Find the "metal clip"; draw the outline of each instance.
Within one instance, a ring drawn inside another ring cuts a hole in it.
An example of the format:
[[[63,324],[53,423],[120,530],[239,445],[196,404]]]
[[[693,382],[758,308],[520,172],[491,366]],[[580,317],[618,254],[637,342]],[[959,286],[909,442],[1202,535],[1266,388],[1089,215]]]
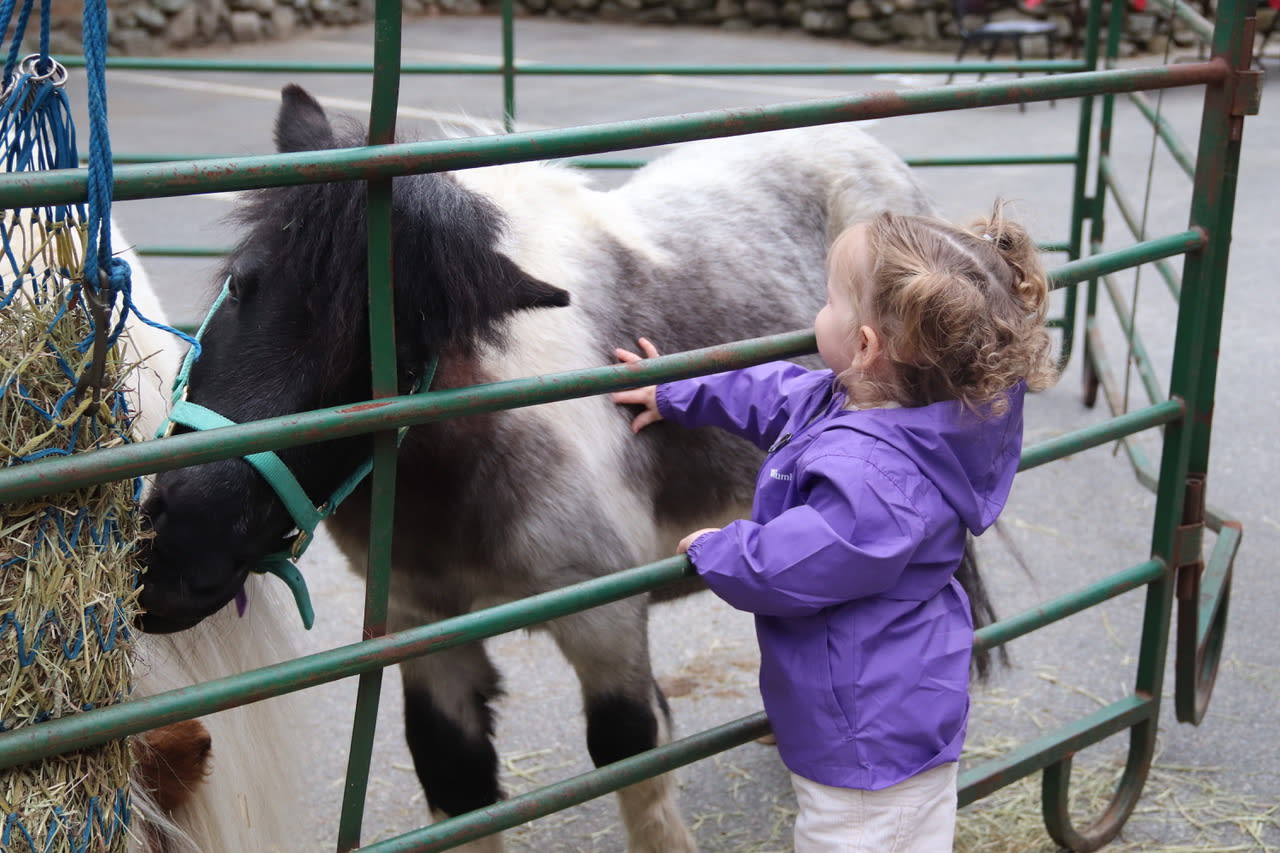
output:
[[[300,558],[304,553],[309,545],[314,532],[300,529],[294,538],[289,549],[288,553],[291,559],[296,560]]]
[[[114,299],[114,295],[106,272],[100,269],[99,274],[100,281],[98,290],[89,286],[87,279],[82,282],[81,294],[87,305],[89,313],[94,323],[94,333],[91,360],[88,366],[77,381],[74,399],[79,402],[86,388],[93,388],[93,401],[96,406],[100,402],[104,388],[106,364],[110,343],[110,332],[109,327]]]
[[[31,82],[39,82],[48,81],[56,88],[64,87],[69,75],[65,66],[51,58],[37,53],[26,56],[20,61],[20,69],[23,74],[29,75]],[[41,63],[48,63],[50,67],[44,72],[39,71]]]

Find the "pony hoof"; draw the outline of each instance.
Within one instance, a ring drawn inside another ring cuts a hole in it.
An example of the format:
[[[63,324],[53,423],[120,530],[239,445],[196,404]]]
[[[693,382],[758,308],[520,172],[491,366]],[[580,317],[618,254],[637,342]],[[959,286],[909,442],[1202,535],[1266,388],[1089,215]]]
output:
[[[697,853],[697,844],[693,837],[688,831],[683,831],[661,840],[647,840],[641,843],[632,843],[628,848],[628,853]]]

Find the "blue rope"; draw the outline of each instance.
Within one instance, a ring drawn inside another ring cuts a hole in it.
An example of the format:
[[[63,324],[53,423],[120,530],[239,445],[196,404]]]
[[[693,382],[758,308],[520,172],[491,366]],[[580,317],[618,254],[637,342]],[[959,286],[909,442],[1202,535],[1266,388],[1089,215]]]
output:
[[[130,799],[127,791],[119,790],[114,793],[111,803],[104,807],[103,799],[96,797],[90,798],[87,814],[80,818],[82,826],[77,830],[71,817],[61,808],[55,808],[53,820],[48,826],[34,829],[26,826],[17,813],[5,814],[3,828],[0,832],[0,849],[18,848],[17,839],[25,840],[26,849],[36,853],[51,853],[68,849],[72,853],[90,853],[110,844],[117,832],[127,832],[131,819]]]
[[[60,619],[54,611],[49,611],[33,625],[25,625],[13,611],[0,614],[0,643],[7,643],[12,632],[15,654],[20,666],[30,666],[36,659],[42,646],[47,643],[56,643],[63,657],[69,661],[78,660],[83,653],[87,641],[84,627],[73,630]],[[121,643],[128,642],[132,635],[128,619],[120,602],[116,602],[109,615],[99,615],[99,610],[94,604],[85,608],[84,615],[96,642],[98,651],[111,653]],[[0,722],[0,732],[6,727]]]
[[[20,44],[22,34],[19,30],[10,28],[13,22],[13,15],[16,9],[16,0],[0,0],[0,32],[15,32],[14,45]],[[14,65],[16,65],[16,49],[7,60],[3,69],[3,73],[0,77],[0,86],[7,88],[10,81]]]
[[[52,7],[51,0],[43,0],[41,12],[41,20],[42,22],[40,44],[40,56],[46,58],[50,56],[50,36],[52,16]]]
[[[166,324],[153,320],[144,315],[136,306],[133,301],[130,288],[126,295],[126,302],[129,312],[139,321],[153,328],[169,333],[185,342],[194,353],[196,358],[200,355],[201,347],[198,339]]]
[[[69,101],[63,88],[51,77],[37,80],[32,72],[39,64],[38,59],[23,62],[22,73],[15,77],[6,73],[4,102],[0,109],[0,139],[5,143],[3,168],[9,172],[74,168],[78,166],[77,141]],[[42,208],[47,222],[79,221],[83,219],[83,209],[78,205],[59,205]],[[17,272],[17,260],[10,255],[10,265]],[[13,211],[10,221],[18,215],[19,211]]]
[[[17,65],[22,42],[33,6],[30,0],[26,0],[20,10],[11,45],[4,69],[4,78],[6,85],[10,80],[14,69]],[[12,15],[12,8],[10,8],[5,20],[6,27]]]
[[[107,2],[86,2],[84,14],[84,51],[88,85],[88,110],[90,125],[88,172],[88,218],[89,230],[85,257],[86,279],[92,288],[99,284],[88,275],[93,258],[97,260],[97,268],[108,273],[113,294],[119,292],[115,288],[122,279],[127,289],[128,264],[111,256],[110,218],[113,184],[111,150],[109,138],[105,73],[105,58],[107,39]]]

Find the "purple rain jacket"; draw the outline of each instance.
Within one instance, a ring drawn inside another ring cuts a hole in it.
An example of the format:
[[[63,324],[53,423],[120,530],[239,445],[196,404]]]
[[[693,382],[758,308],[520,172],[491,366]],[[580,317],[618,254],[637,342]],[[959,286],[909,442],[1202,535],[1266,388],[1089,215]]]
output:
[[[795,774],[826,785],[877,791],[960,756],[969,710],[968,684],[973,630],[967,597],[955,578],[967,530],[978,534],[993,523],[1006,502],[1021,453],[1023,383],[1010,390],[1007,413],[983,420],[950,401],[921,407],[850,410],[831,370],[815,371],[783,362],[660,385],[656,396],[662,416],[685,426],[718,426],[769,451],[759,473],[751,517],[696,539],[687,555],[712,590],[733,607],[754,614],[761,655],[760,688],[784,764]]]

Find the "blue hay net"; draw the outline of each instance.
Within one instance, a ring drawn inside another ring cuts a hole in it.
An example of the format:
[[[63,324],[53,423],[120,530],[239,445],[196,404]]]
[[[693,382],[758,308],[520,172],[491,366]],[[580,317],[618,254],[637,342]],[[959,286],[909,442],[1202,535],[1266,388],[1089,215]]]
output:
[[[131,815],[129,796],[126,791],[118,791],[109,805],[105,806],[100,802],[92,803],[80,829],[72,828],[78,821],[59,808],[54,810],[55,817],[44,833],[32,834],[17,814],[6,814],[0,830],[0,849],[18,849],[17,842],[22,838],[28,850],[49,853],[68,849],[76,853],[89,853],[101,850],[114,841],[118,833],[127,833]]]
[[[0,260],[0,311],[31,312],[40,318],[23,327],[23,335],[44,333],[40,352],[55,364],[53,388],[37,395],[18,369],[0,375],[5,405],[47,428],[36,428],[40,440],[14,443],[23,450],[5,455],[6,467],[74,453],[105,441],[128,440],[132,420],[124,396],[109,387],[108,352],[122,334],[132,306],[129,264],[111,254],[112,175],[105,87],[107,0],[85,0],[83,40],[87,72],[90,128],[88,202],[3,210],[3,256]],[[68,72],[49,55],[51,0],[40,0],[38,49],[24,55],[23,46],[37,0],[0,0],[0,33],[12,34],[0,82],[0,153],[6,173],[78,168],[79,152],[65,85]],[[0,653],[14,656],[21,668],[33,664],[39,651],[75,661],[119,650],[129,637],[129,617],[120,597],[112,604],[90,604],[70,619],[52,609],[23,623],[16,608],[0,612]],[[121,838],[131,820],[128,788],[92,797],[80,814],[58,807],[38,826],[24,823],[22,812],[0,814],[0,850],[99,851]],[[132,507],[108,510],[48,505],[33,511],[38,515],[27,541],[0,554],[0,575],[29,571],[37,555],[69,558],[88,549],[117,550],[129,547],[117,512],[132,512]],[[51,331],[70,318],[88,333],[59,336],[57,344]],[[0,506],[0,521],[9,522],[13,513],[38,507],[38,502],[24,507]],[[100,703],[119,701],[123,696],[93,697]],[[136,502],[142,483],[135,480],[132,496]],[[11,722],[0,718],[0,733]]]
[[[108,137],[105,89],[106,0],[86,2],[84,38],[91,122],[88,205],[57,205],[6,211],[3,243],[6,289],[0,296],[0,309],[7,308],[25,292],[31,301],[57,306],[50,330],[70,311],[83,311],[90,321],[89,333],[74,345],[75,353],[61,352],[50,342],[50,351],[68,382],[67,392],[50,407],[41,406],[16,376],[6,378],[2,393],[13,394],[47,420],[57,423],[90,385],[100,394],[105,349],[116,343],[127,317],[130,285],[129,267],[123,260],[111,258],[110,219],[112,169]],[[67,71],[49,55],[50,0],[43,0],[39,52],[18,58],[35,0],[0,0],[0,23],[13,35],[3,70],[3,92],[0,96],[0,136],[5,172],[77,168],[79,154],[66,88]],[[6,459],[6,465],[20,464],[48,456],[76,453],[80,430],[70,429],[67,447],[46,447]],[[121,294],[125,303],[113,324],[114,305]],[[77,367],[92,350],[94,355],[85,371]],[[113,411],[127,425],[127,411]],[[81,259],[78,269],[70,265]]]

